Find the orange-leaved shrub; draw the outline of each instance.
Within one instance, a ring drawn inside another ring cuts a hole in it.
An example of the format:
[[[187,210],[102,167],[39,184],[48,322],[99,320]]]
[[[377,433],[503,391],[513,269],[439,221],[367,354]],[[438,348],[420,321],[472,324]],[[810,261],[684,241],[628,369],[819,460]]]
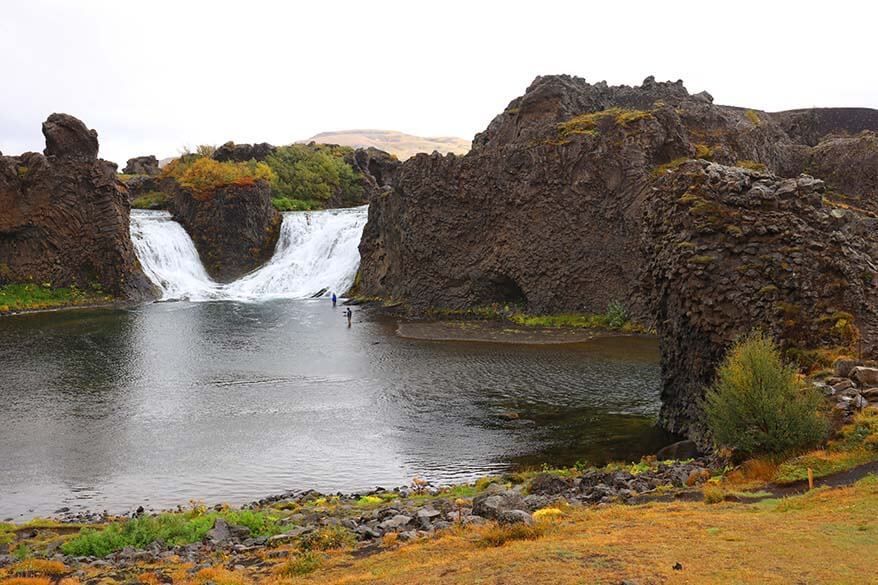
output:
[[[253,161],[243,162],[220,162],[208,157],[189,156],[177,159],[168,164],[164,170],[164,176],[174,178],[179,185],[189,189],[199,196],[206,196],[220,188],[231,185],[250,186],[261,180],[269,183],[275,180],[275,174],[266,163]]]

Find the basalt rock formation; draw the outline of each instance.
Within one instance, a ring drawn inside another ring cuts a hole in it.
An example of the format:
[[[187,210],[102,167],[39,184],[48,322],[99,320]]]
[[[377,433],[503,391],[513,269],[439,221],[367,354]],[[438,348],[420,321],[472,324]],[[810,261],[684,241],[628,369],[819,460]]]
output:
[[[156,291],[140,268],[129,234],[129,207],[127,197],[116,179],[116,165],[97,158],[98,148],[97,133],[75,118],[66,114],[53,114],[42,124],[47,146],[44,155],[31,152],[16,156],[0,156],[0,284],[32,281],[62,287],[74,285],[83,288],[100,285],[104,291],[121,298],[136,299],[152,298]]]
[[[394,180],[401,163],[396,157],[376,148],[370,147],[364,149],[359,147],[344,158],[359,175],[365,196],[366,201],[371,200],[374,195],[388,189]]]
[[[756,110],[716,105],[706,92],[690,95],[681,83],[660,83],[648,77],[640,87],[612,86],[563,75],[539,77],[477,136],[467,156],[417,155],[400,165],[390,190],[372,199],[361,245],[360,295],[402,299],[416,314],[432,307],[463,309],[494,303],[516,304],[531,313],[603,312],[612,301],[622,301],[634,317],[658,329],[663,355],[663,425],[704,441],[697,403],[718,359],[736,333],[764,324],[805,349],[821,343],[849,343],[859,334],[867,351],[874,352],[874,270],[878,249],[871,233],[876,150],[872,130],[878,129],[878,111],[857,109],[771,114]],[[777,311],[799,306],[798,318]],[[826,182],[797,176],[807,170]],[[720,224],[726,213],[737,221]],[[864,166],[851,172],[850,160]]]
[[[272,206],[269,185],[264,180],[221,187],[209,193],[196,193],[188,189],[175,187],[173,199],[173,218],[183,226],[190,236],[209,275],[220,282],[232,281],[257,268],[271,257],[279,237],[282,218],[280,213]]]
[[[127,163],[123,170],[123,173],[128,174],[138,175],[157,176],[160,172],[159,163],[157,159],[154,155],[147,155],[128,159]]]
[[[862,352],[873,354],[878,336],[878,257],[876,251],[878,220],[825,203],[825,183],[807,175],[785,180],[770,174],[702,161],[689,161],[660,178],[653,193],[645,202],[644,229],[641,239],[645,259],[643,290],[654,317],[662,348],[663,395],[661,421],[667,429],[704,441],[700,402],[726,347],[756,325],[775,335],[792,354],[822,347],[850,347],[862,341]]]
[[[237,144],[230,141],[217,148],[211,157],[220,162],[245,162],[251,160],[262,161],[275,151],[276,147],[268,143],[248,144]]]

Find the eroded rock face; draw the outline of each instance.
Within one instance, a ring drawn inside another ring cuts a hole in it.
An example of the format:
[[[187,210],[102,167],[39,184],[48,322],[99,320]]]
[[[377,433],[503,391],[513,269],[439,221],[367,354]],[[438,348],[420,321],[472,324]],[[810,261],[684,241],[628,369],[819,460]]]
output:
[[[865,130],[878,131],[878,110],[867,108],[811,108],[774,113],[770,115],[793,141],[810,146],[815,146],[828,137],[834,135],[852,135],[857,134]]]
[[[122,172],[126,174],[156,176],[160,173],[159,163],[157,159],[154,155],[147,155],[128,159],[127,163]]]
[[[739,336],[758,326],[775,335],[787,347],[803,349],[832,346],[847,346],[860,338],[864,354],[874,353],[878,330],[878,272],[873,251],[876,237],[869,218],[824,205],[824,182],[805,175],[787,180],[769,174],[693,160],[662,177],[645,205],[642,251],[645,258],[643,289],[656,324],[662,351],[663,406],[660,417],[665,428],[705,443],[707,438],[702,422],[700,399],[727,347]]]
[[[220,282],[232,281],[257,268],[270,259],[279,237],[282,216],[272,205],[269,185],[263,181],[257,181],[249,184],[233,185],[222,187],[209,194],[197,194],[187,189],[176,187],[174,194],[173,216],[188,232],[209,275]]]
[[[718,359],[737,334],[763,324],[802,347],[842,340],[832,334],[847,330],[848,312],[863,336],[866,351],[875,352],[874,274],[878,249],[873,193],[876,147],[870,128],[878,117],[877,111],[771,113],[713,104],[710,94],[689,95],[681,83],[659,83],[648,77],[640,87],[610,86],[564,75],[539,77],[474,139],[472,151],[464,156],[417,155],[400,165],[391,190],[372,199],[361,245],[360,294],[404,300],[416,314],[433,307],[461,309],[494,303],[518,304],[531,313],[602,312],[611,301],[622,301],[633,315],[649,325],[657,322],[663,351],[663,426],[705,440],[697,401]],[[813,167],[828,183],[798,175]],[[780,308],[802,307],[798,318],[778,313]],[[864,193],[851,202],[838,194]],[[727,213],[735,222],[721,223]],[[704,194],[685,195],[692,188]]]
[[[361,293],[407,300],[416,311],[434,306],[460,308],[497,303],[518,303],[532,312],[603,311],[612,300],[626,300],[636,314],[643,305],[631,296],[642,260],[638,244],[641,200],[649,193],[652,167],[692,154],[683,126],[672,104],[687,97],[682,85],[649,83],[646,88],[613,88],[600,84],[593,86],[576,77],[538,78],[523,97],[517,99],[474,140],[474,148],[466,157],[419,154],[400,165],[392,192],[377,197],[370,203],[369,218],[361,245]],[[657,109],[617,122],[615,114],[597,118],[592,126],[566,133],[557,126],[575,114],[615,106],[643,107],[666,99]]]
[[[346,157],[346,161],[360,175],[365,195],[365,200],[370,200],[377,194],[390,187],[394,180],[401,163],[397,158],[386,152],[372,147],[360,148],[354,150],[351,156]]]
[[[98,284],[107,292],[119,297],[133,299],[153,298],[155,290],[140,268],[129,234],[129,208],[127,196],[116,180],[116,165],[98,158],[97,133],[75,118],[66,114],[52,114],[43,125],[46,142],[45,156],[37,153],[0,157],[0,284],[32,281],[40,283],[47,282],[57,287],[76,285],[83,288]]]

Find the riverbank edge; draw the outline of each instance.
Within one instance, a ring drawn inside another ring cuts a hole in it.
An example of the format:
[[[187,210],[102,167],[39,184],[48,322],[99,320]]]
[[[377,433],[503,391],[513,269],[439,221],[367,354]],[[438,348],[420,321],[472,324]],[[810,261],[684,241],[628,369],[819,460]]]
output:
[[[0,555],[0,583],[32,566],[34,576],[46,567],[54,567],[69,577],[87,583],[98,576],[126,574],[148,584],[138,576],[177,571],[189,578],[204,571],[219,570],[260,582],[285,570],[281,567],[321,559],[301,575],[318,574],[322,563],[342,554],[353,563],[379,553],[394,554],[403,543],[431,542],[438,538],[461,537],[474,541],[473,552],[520,539],[539,539],[558,522],[572,521],[588,510],[621,510],[632,506],[671,516],[680,512],[680,505],[705,505],[705,515],[718,503],[758,509],[766,500],[796,498],[812,492],[806,481],[788,485],[765,483],[716,497],[713,491],[732,477],[727,460],[716,456],[692,460],[658,462],[652,457],[630,465],[615,464],[599,469],[550,469],[486,477],[470,484],[459,484],[439,489],[416,477],[411,486],[357,493],[328,495],[308,490],[270,496],[236,509],[192,502],[189,509],[169,512],[191,518],[215,517],[211,528],[201,540],[184,546],[155,542],[143,547],[127,547],[102,557],[65,555],[61,548],[83,530],[98,531],[152,516],[139,510],[128,516],[108,517],[96,522],[34,521],[6,528],[0,536],[12,534],[17,548]],[[878,461],[815,480],[814,493],[847,488],[878,477]],[[227,522],[224,515],[234,510],[276,514],[284,519],[283,530],[257,536],[245,527]],[[653,479],[664,477],[669,481],[641,494],[626,495],[620,483]],[[21,548],[42,540],[46,552]]]
[[[158,301],[133,301],[117,299],[112,301],[91,303],[78,304],[74,303],[42,308],[32,308],[4,311],[0,311],[0,319],[7,317],[33,315],[37,314],[65,312],[81,310],[98,309],[112,309],[125,310]]]

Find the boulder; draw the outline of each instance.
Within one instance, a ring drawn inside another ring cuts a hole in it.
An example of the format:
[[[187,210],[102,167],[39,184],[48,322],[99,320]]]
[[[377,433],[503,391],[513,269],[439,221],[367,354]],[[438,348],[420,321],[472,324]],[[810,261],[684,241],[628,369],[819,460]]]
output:
[[[526,504],[522,496],[518,493],[512,490],[495,491],[487,490],[474,498],[472,511],[474,515],[489,519],[498,519],[501,513],[512,510],[526,508]]]
[[[99,146],[96,131],[88,129],[82,121],[70,115],[61,113],[52,113],[42,125],[42,131],[46,140],[46,147],[44,151],[45,156],[64,157],[78,157],[92,160],[97,158]]]
[[[878,368],[859,366],[852,368],[849,376],[861,387],[869,387],[878,386]]]
[[[392,517],[380,523],[379,526],[383,531],[392,531],[397,532],[414,520],[411,518],[413,517],[402,514],[397,514]]]
[[[213,528],[206,533],[206,540],[213,544],[223,544],[229,541],[232,537],[232,533],[229,525],[225,519],[221,518],[216,518]]]
[[[701,455],[697,444],[691,440],[683,440],[671,444],[661,449],[655,454],[658,461],[677,460],[682,460],[695,458]]]
[[[122,172],[127,174],[153,176],[160,174],[159,162],[154,155],[148,155],[132,158],[127,160],[127,163]]]
[[[545,473],[541,473],[532,478],[528,486],[528,493],[535,495],[557,495],[565,492],[572,487],[572,481],[552,474]]]
[[[499,513],[496,518],[499,523],[504,524],[515,524],[522,523],[528,525],[533,525],[533,519],[531,514],[523,510],[504,510]]]

